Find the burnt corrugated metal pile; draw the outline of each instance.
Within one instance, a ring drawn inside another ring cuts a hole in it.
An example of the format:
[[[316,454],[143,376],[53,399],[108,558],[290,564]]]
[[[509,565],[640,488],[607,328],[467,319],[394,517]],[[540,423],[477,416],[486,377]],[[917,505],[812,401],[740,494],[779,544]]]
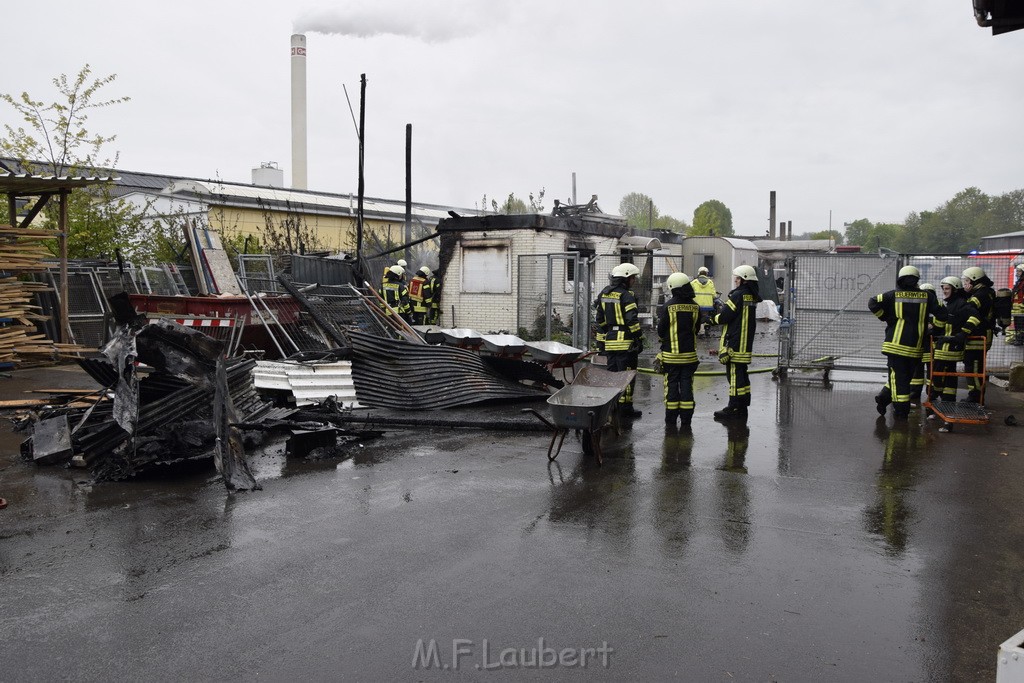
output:
[[[478,354],[468,350],[446,346],[433,346],[383,338],[353,330],[349,330],[353,351],[353,379],[360,402],[365,405],[402,410],[447,408],[493,401],[533,400],[546,399],[551,393],[541,386],[528,386],[515,381],[516,371],[526,371],[534,378],[545,378],[550,385],[557,381],[539,365],[522,361],[512,362],[503,359],[501,366],[505,374],[496,371]]]
[[[89,408],[66,408],[41,412],[33,428],[33,436],[22,445],[24,456],[37,462],[56,463],[72,460],[89,467],[97,480],[125,479],[156,467],[212,457],[229,490],[260,489],[247,464],[236,423],[284,417],[294,411],[277,409],[258,396],[251,378],[253,360],[223,358],[223,344],[193,329],[166,320],[146,324],[138,317],[121,326],[103,351],[105,357],[82,362],[83,368],[101,384],[114,392],[110,401],[105,391]],[[136,362],[152,367],[152,371],[140,379]]]

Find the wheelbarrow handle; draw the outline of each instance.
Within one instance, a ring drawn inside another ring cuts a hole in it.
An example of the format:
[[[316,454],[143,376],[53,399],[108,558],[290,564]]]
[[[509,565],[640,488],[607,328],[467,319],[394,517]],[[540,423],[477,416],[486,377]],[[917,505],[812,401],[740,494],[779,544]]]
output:
[[[533,408],[522,408],[520,413],[531,413],[534,415],[549,428],[555,431],[559,431],[559,428]]]

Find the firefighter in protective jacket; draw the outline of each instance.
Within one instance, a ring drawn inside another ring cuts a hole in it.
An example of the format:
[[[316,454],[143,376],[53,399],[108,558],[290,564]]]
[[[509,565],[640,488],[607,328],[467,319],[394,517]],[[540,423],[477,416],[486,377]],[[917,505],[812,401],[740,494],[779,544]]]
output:
[[[599,334],[603,334],[605,351],[608,358],[608,370],[615,372],[638,368],[638,357],[643,345],[636,299],[631,290],[639,269],[630,262],[616,265],[611,271],[612,281],[600,294],[596,302],[596,321]],[[630,382],[620,397],[620,415],[627,417],[638,417],[642,412],[633,408],[633,394],[634,382]]]
[[[699,362],[696,350],[696,335],[700,322],[700,308],[695,300],[693,283],[685,273],[677,272],[668,276],[667,281],[672,296],[659,308],[657,330],[661,346],[659,357],[664,368],[665,384],[665,423],[674,428],[680,419],[684,429],[690,427],[695,405],[693,390],[693,378]]]
[[[408,289],[412,321],[413,325],[424,325],[428,324],[429,311],[433,302],[433,282],[431,270],[426,266],[422,266],[410,282]]]
[[[974,334],[984,336],[985,340],[971,339],[966,342],[964,358],[965,371],[981,375],[983,372],[985,351],[991,348],[996,324],[996,319],[994,307],[996,295],[992,282],[981,267],[973,266],[963,271],[961,280],[969,302],[977,308],[981,322]],[[981,402],[985,381],[983,376],[968,378],[969,391],[967,401],[977,403]]]
[[[963,360],[965,344],[968,336],[973,335],[981,322],[977,308],[970,302],[959,278],[952,276],[942,279],[940,286],[944,297],[946,317],[945,323],[936,323],[933,356],[933,370],[929,392],[930,401],[934,402],[938,400],[952,402],[956,400],[957,387],[959,378],[935,373],[956,372],[957,363]]]
[[[904,266],[898,273],[897,288],[875,296],[868,301],[868,309],[887,325],[881,351],[887,357],[888,375],[887,383],[875,398],[877,409],[880,415],[884,415],[889,404],[893,404],[894,416],[903,419],[909,416],[912,389],[911,385],[916,369],[921,364],[927,335],[927,328],[930,316],[941,322],[946,320],[946,313],[938,304],[934,291],[922,290],[918,287],[920,273],[915,266]]]
[[[751,265],[742,265],[733,270],[734,288],[728,295],[726,302],[718,306],[718,311],[712,318],[712,323],[724,325],[719,347],[719,361],[725,365],[729,384],[729,402],[725,408],[714,413],[714,419],[745,419],[751,402],[751,390],[747,367],[752,361],[753,342],[756,330],[756,307],[761,300],[757,272]]]
[[[385,307],[385,315],[393,315],[392,311],[396,312],[401,317],[408,322],[410,309],[409,305],[408,290],[402,281],[404,271],[402,266],[390,266],[384,277],[381,294],[389,308]]]

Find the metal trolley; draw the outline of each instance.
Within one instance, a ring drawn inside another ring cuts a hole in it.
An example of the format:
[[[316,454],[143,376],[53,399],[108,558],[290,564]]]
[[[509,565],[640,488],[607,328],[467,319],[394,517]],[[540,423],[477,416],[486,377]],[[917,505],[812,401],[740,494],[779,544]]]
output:
[[[929,376],[932,377],[981,378],[981,388],[980,399],[978,403],[963,401],[946,401],[938,400],[933,402],[927,395],[923,403],[924,407],[928,408],[944,423],[940,431],[951,432],[954,424],[970,424],[981,425],[988,424],[990,420],[990,413],[984,408],[985,390],[987,384],[984,380],[987,375],[987,350],[983,344],[981,371],[976,373],[964,371],[960,372],[935,371],[935,345],[936,339],[932,337],[929,361]],[[968,339],[986,341],[986,336],[975,336]]]

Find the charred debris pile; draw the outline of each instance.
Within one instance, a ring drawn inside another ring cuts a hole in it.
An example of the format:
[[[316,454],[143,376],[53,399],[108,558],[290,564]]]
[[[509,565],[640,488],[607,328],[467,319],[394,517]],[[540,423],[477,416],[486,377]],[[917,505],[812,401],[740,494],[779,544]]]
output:
[[[383,303],[350,287],[345,293],[306,288],[304,292],[288,283],[312,335],[325,341],[323,352],[300,352],[290,362],[313,365],[326,357],[350,364],[358,404],[371,410],[355,410],[330,397],[304,408],[262,396],[254,385],[253,371],[259,361],[246,357],[226,357],[224,342],[168,319],[151,320],[137,314],[125,294],[110,297],[117,328],[98,357],[79,362],[101,388],[66,405],[41,407],[22,421],[31,434],[22,445],[22,457],[37,464],[72,465],[88,468],[96,481],[120,480],[195,461],[213,460],[229,491],[261,489],[247,462],[243,437],[250,443],[260,441],[260,433],[277,432],[288,435],[286,453],[294,457],[344,457],[349,444],[381,435],[384,428],[458,425],[471,428],[530,430],[534,423],[473,413],[456,415],[449,409],[485,410],[487,405],[544,399],[551,394],[547,387],[561,385],[543,365],[523,360],[492,358],[464,349],[429,344],[396,316],[385,315]]]
[[[378,432],[347,433],[329,424],[288,421],[297,409],[277,406],[259,396],[251,378],[255,360],[224,357],[224,344],[194,329],[165,319],[147,323],[133,311],[125,298],[119,301],[118,329],[98,358],[80,361],[83,368],[103,387],[92,400],[81,396],[71,405],[37,411],[27,418],[32,435],[22,443],[22,457],[40,464],[70,464],[89,468],[97,481],[119,480],[150,472],[157,468],[212,458],[229,491],[261,489],[245,459],[243,431],[285,431],[298,438],[288,448],[290,454],[305,455],[315,448],[321,453],[345,440],[373,436]],[[152,369],[146,373],[139,372],[139,363]],[[325,432],[315,439],[310,433]]]

